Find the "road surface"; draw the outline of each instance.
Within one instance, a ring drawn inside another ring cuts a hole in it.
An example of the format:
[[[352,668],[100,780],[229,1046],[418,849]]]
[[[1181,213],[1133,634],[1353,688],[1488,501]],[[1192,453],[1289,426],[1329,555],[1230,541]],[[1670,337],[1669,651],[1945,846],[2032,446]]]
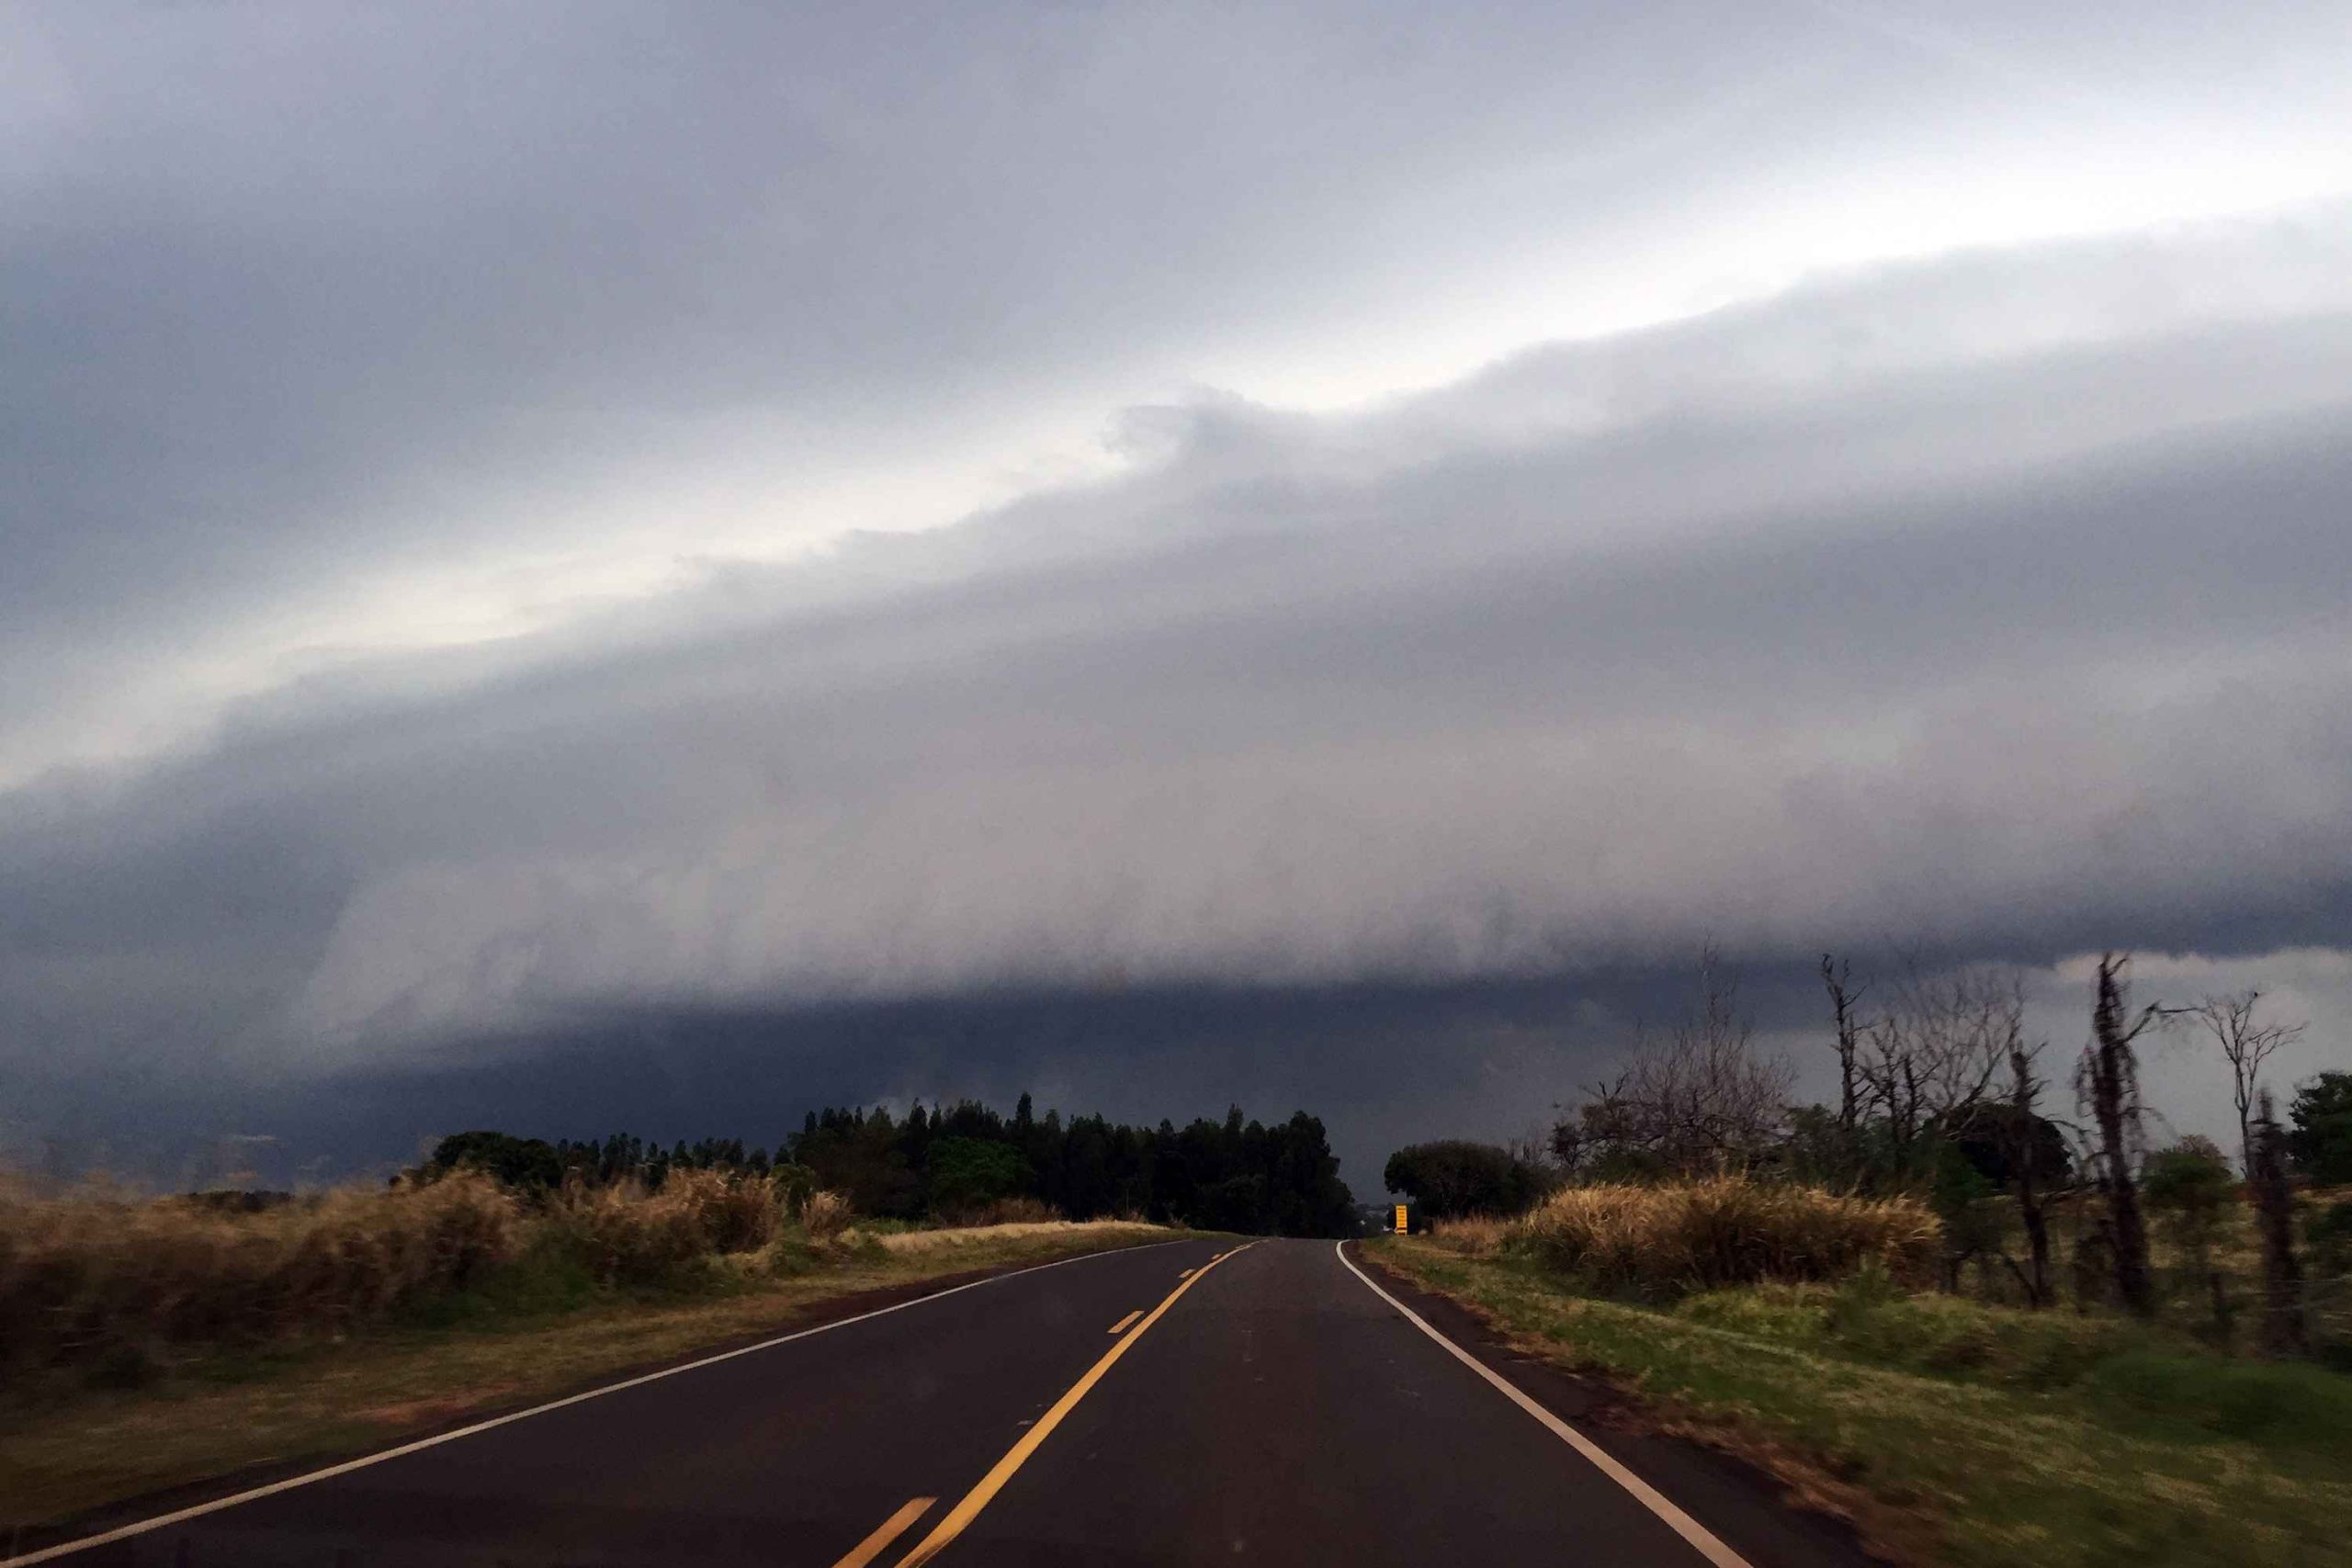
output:
[[[1329,1242],[1180,1242],[1028,1269],[552,1408],[48,1559],[83,1568],[619,1568],[886,1564],[1445,1564],[1485,1562],[1794,1568],[1865,1561],[1826,1524],[1780,1509],[1754,1479],[1678,1444],[1618,1437],[1558,1419],[1575,1397],[1551,1373],[1448,1348],[1472,1337],[1425,1298],[1386,1295]]]

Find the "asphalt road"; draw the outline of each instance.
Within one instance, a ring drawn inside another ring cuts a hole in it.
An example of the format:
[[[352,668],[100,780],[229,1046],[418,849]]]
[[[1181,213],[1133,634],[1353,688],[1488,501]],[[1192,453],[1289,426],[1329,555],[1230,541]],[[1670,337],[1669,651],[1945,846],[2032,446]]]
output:
[[[1087,1564],[1525,1562],[1784,1568],[1863,1561],[1832,1529],[1779,1507],[1757,1479],[1681,1446],[1558,1424],[1577,1398],[1565,1381],[1482,1353],[1531,1404],[1525,1405],[1399,1309],[1414,1305],[1443,1333],[1444,1310],[1407,1292],[1386,1300],[1326,1242],[1184,1243],[1100,1255],[1011,1276],[559,1408],[53,1560],[88,1568],[345,1568],[638,1565]]]

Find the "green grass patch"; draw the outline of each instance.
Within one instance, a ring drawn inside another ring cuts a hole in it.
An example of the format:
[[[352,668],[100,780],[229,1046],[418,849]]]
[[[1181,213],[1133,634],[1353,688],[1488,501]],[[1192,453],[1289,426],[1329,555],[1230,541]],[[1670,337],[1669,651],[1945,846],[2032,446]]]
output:
[[[1984,1567],[2245,1568],[2248,1564],[2352,1564],[2352,1380],[2322,1367],[2233,1360],[2200,1350],[2188,1337],[2097,1315],[2031,1314],[1951,1297],[1908,1294],[1867,1275],[1839,1286],[1751,1286],[1708,1292],[1665,1308],[1580,1296],[1527,1257],[1466,1258],[1419,1239],[1387,1238],[1371,1245],[1377,1259],[1488,1313],[1498,1326],[1561,1362],[1605,1373],[1679,1416],[1800,1472],[1859,1487],[1882,1512],[1862,1521],[1883,1546],[1925,1561]]]

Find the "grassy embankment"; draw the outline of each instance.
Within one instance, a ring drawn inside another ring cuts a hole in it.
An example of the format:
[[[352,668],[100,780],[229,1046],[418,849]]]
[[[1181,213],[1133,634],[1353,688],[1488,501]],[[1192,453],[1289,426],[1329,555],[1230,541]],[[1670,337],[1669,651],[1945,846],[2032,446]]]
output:
[[[1375,1260],[1476,1308],[1525,1349],[1633,1389],[1653,1418],[1758,1460],[1813,1499],[1852,1514],[1874,1547],[1901,1562],[2048,1567],[2352,1563],[2352,1377],[2316,1365],[2231,1359],[2173,1329],[2071,1310],[2031,1313],[1915,1289],[1928,1257],[1901,1214],[1804,1217],[1807,1237],[1705,1204],[1624,1190],[1584,1191],[1517,1224],[1473,1224],[1372,1245]]]
[[[760,1184],[688,1171],[651,1194],[616,1188],[527,1203],[473,1176],[399,1191],[337,1191],[251,1215],[96,1193],[38,1200],[17,1188],[0,1192],[0,1537],[151,1492],[261,1466],[368,1451],[464,1418],[570,1393],[618,1374],[818,1320],[830,1302],[966,1273],[1174,1238],[1184,1233],[1132,1222],[1027,1223],[896,1232],[859,1224],[828,1193],[795,1209]]]

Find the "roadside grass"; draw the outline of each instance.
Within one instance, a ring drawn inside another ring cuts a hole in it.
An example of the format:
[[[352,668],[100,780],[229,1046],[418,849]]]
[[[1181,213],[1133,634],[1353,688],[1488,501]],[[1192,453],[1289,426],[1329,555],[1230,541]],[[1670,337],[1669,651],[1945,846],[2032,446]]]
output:
[[[791,1226],[759,1252],[696,1257],[650,1283],[609,1282],[554,1235],[459,1291],[428,1298],[342,1340],[316,1338],[186,1358],[132,1388],[53,1384],[0,1393],[0,1548],[15,1529],[49,1525],[127,1499],[260,1466],[350,1457],[477,1416],[558,1396],[622,1374],[803,1325],[839,1298],[962,1273],[1182,1238],[1193,1232],[1112,1221],[910,1233],[937,1239],[926,1247],[899,1247],[854,1229],[825,1239]]]
[[[1663,1422],[1765,1462],[1802,1495],[1847,1502],[1871,1544],[1899,1562],[2075,1568],[2123,1563],[2197,1568],[2352,1563],[2352,1378],[2315,1366],[2232,1360],[2205,1352],[2183,1334],[2067,1312],[2030,1314],[1946,1296],[1911,1295],[1874,1270],[1836,1285],[1756,1285],[1705,1292],[1664,1307],[1582,1295],[1532,1257],[1470,1239],[1470,1251],[1419,1238],[1385,1238],[1368,1245],[1374,1259],[1478,1311],[1524,1349],[1634,1390]]]
[[[1558,1191],[1509,1228],[1508,1239],[1561,1271],[1592,1282],[1603,1292],[1672,1298],[1691,1290],[1770,1280],[1838,1280],[1868,1264],[1911,1282],[1926,1282],[1940,1247],[1940,1227],[1935,1213],[1915,1197],[1866,1198],[1798,1185],[1760,1182],[1735,1174],[1670,1183],[1570,1186]],[[1491,1247],[1501,1240],[1481,1235],[1480,1245]]]
[[[971,1226],[900,1231],[876,1235],[877,1247],[892,1257],[908,1258],[940,1252],[959,1252],[1002,1244],[1042,1240],[1080,1232],[1095,1235],[1117,1235],[1125,1228],[1159,1235],[1167,1234],[1164,1228],[1140,1220],[1071,1221],[1052,1220],[1015,1222]]]
[[[2256,1224],[2251,1204],[2239,1196],[2221,1208],[2202,1250],[2185,1237],[2178,1216],[2156,1208],[2149,1215],[2150,1249],[2157,1285],[2157,1320],[2214,1348],[2251,1355],[2256,1351],[2264,1287]],[[2324,1354],[2352,1369],[2352,1198],[2340,1190],[2307,1190],[2296,1194],[2296,1232],[2302,1249],[2308,1308],[2313,1335]],[[2019,1280],[1998,1258],[2025,1256],[2024,1232],[2012,1200],[2000,1196],[1980,1201],[1974,1213],[1985,1247],[1951,1282],[1962,1295],[1996,1305],[2020,1307],[2025,1302]],[[2070,1299],[2084,1284],[2068,1264],[2101,1219],[2103,1207],[2094,1193],[2080,1191],[2054,1195],[2045,1201],[2060,1288]],[[2223,1317],[2214,1316],[2217,1289]]]

